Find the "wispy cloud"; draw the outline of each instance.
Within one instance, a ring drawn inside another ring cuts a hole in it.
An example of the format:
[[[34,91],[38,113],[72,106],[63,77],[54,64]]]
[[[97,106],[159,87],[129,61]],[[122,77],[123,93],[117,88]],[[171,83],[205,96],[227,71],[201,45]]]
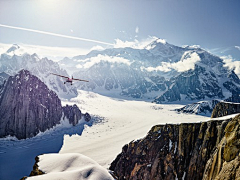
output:
[[[223,56],[221,57],[223,60],[225,64],[224,66],[229,68],[230,69],[234,70],[234,71],[240,78],[240,61],[234,61],[231,55],[227,55],[229,56]]]
[[[139,33],[139,27],[137,26],[135,30],[135,33]]]
[[[193,52],[195,53],[190,54],[190,57],[185,59],[186,58],[183,58],[179,61],[174,63],[167,62],[163,62],[162,61],[161,66],[153,67],[144,68],[148,71],[159,71],[168,72],[172,70],[175,70],[179,72],[183,72],[192,69],[194,69],[195,64],[199,61],[200,61],[200,58],[197,53]],[[183,57],[185,57],[186,54],[184,54]]]
[[[19,27],[6,25],[2,24],[0,24],[0,28],[1,27],[7,28],[20,30],[33,32],[41,34],[44,34],[54,36],[65,38],[78,40],[83,41],[92,42],[102,44],[109,45],[113,46],[113,44],[101,41],[90,39],[77,37],[64,35],[50,32],[43,31],[32,29]]]
[[[76,67],[79,68],[89,68],[95,64],[100,63],[101,61],[113,63],[121,63],[129,65],[132,63],[130,61],[124,58],[120,57],[113,56],[112,58],[112,56],[102,55],[99,54],[98,56],[85,59],[86,60],[80,60],[78,61],[83,63],[77,65]]]
[[[96,50],[101,51],[105,49],[106,48],[104,48],[101,46],[98,45],[93,47],[89,50],[91,51]]]
[[[159,38],[153,36],[149,36],[148,38],[141,40],[133,39],[135,40],[129,41],[124,41],[119,39],[115,39],[115,42],[114,47],[117,48],[122,48],[129,47],[137,49],[142,49],[153,41]]]
[[[235,46],[236,49],[240,50],[240,46]]]
[[[14,54],[19,55],[26,53],[30,54],[37,53],[40,58],[47,57],[52,60],[60,60],[64,58],[65,57],[71,57],[85,54],[89,52],[89,49],[78,48],[60,47],[55,47],[43,46],[24,44],[18,44],[20,47],[20,49],[16,50],[14,53]],[[6,53],[6,52],[12,45],[13,44],[8,44],[0,43],[0,54]]]

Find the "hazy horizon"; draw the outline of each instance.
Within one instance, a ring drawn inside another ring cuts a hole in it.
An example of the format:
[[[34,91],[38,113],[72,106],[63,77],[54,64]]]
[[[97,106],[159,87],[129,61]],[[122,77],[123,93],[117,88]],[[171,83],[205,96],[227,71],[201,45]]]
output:
[[[99,1],[94,0],[84,1],[79,1],[75,0],[71,1],[61,0],[63,1],[51,0],[53,1],[41,0],[30,1],[28,0],[18,1],[0,0],[0,24],[5,25],[64,35],[69,36],[114,44],[117,39],[124,41],[141,41],[151,36],[155,36],[162,39],[166,39],[169,43],[180,46],[185,45],[199,45],[204,48],[209,49],[233,46],[239,46],[240,38],[239,33],[240,25],[239,21],[240,13],[238,9],[240,2],[236,0],[230,1],[209,1],[205,0],[201,1],[192,1],[188,0],[178,1],[146,1],[142,0],[122,1],[109,0]],[[104,45],[99,43],[61,37],[16,29],[12,29],[4,27],[0,27],[0,42],[7,44],[20,43],[32,45],[55,47],[68,47],[79,48],[89,50],[93,47],[99,45],[106,49],[110,45]]]

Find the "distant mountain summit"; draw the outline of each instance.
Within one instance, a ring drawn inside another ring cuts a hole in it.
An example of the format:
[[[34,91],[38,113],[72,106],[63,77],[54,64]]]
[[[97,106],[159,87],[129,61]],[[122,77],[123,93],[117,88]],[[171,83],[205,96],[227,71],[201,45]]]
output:
[[[63,118],[67,118],[70,124],[76,125],[82,117],[82,113],[75,104],[75,106],[70,106],[62,107],[61,102],[56,93],[48,88],[40,79],[33,75],[27,70],[22,70],[14,76],[10,76],[6,82],[0,87],[0,138],[4,137],[8,135],[15,136],[19,139],[23,139],[32,137],[39,133],[51,128],[60,123]],[[89,121],[89,117],[87,120]]]
[[[16,44],[13,44],[7,51],[7,53],[10,53],[16,51],[17,49],[21,49],[19,48],[21,47]]]
[[[233,96],[238,96],[240,91],[240,81],[235,72],[225,66],[224,61],[220,58],[197,46],[190,46],[180,47],[170,44],[165,41],[160,39],[156,39],[142,49],[130,48],[131,47],[106,49],[102,51],[93,51],[84,56],[77,56],[71,59],[67,59],[68,68],[72,68],[75,72],[73,77],[87,79],[91,82],[83,84],[77,84],[78,88],[88,90],[107,95],[112,94],[120,95],[135,98],[149,99],[156,103],[162,103],[180,101],[207,100],[208,99],[226,99]],[[64,67],[67,61],[65,59],[60,62]]]

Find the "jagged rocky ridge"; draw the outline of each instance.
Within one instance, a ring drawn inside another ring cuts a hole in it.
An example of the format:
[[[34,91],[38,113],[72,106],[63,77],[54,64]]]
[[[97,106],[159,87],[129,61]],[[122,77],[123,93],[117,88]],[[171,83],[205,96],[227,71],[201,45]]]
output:
[[[75,87],[68,84],[64,85],[62,80],[60,77],[51,75],[50,73],[54,73],[69,77],[66,71],[67,70],[62,69],[57,62],[52,61],[47,58],[39,58],[39,57],[36,53],[32,54],[25,52],[24,48],[21,47],[15,44],[13,46],[9,48],[6,52],[0,55],[0,73],[6,73],[13,76],[14,75],[18,73],[21,69],[25,69],[31,72],[47,85],[49,89],[53,90],[57,93],[59,97],[66,98],[76,97],[77,95],[77,91]],[[4,83],[1,79],[1,74],[0,76],[0,84]]]
[[[213,110],[211,117],[213,118],[226,116],[227,115],[233,114],[240,113],[240,103],[233,103],[223,102],[219,102],[215,107]]]
[[[0,74],[0,84],[1,86],[4,82],[5,81],[8,79],[9,75],[7,73],[3,72],[1,73]]]
[[[145,138],[133,141],[123,147],[122,151],[111,164],[110,169],[118,176],[120,180],[128,179],[129,180],[135,180],[140,179],[145,180],[156,179],[154,180],[169,179],[187,179],[191,180],[210,179],[236,179],[240,177],[240,145],[239,141],[240,127],[240,115],[236,116],[236,117],[223,120],[212,120],[207,122],[197,123],[189,123],[175,124],[159,125],[153,126]]]
[[[190,104],[187,105],[181,108],[175,110],[182,113],[199,114],[205,114],[203,115],[211,114],[213,110],[216,105],[217,104],[221,101],[217,100],[213,100],[209,101],[202,101]]]
[[[211,100],[207,101],[202,101],[190,104],[178,109],[175,110],[182,113],[198,114],[207,115],[210,113],[212,114],[210,114],[212,118],[225,116],[228,115],[238,113],[240,113],[240,103],[236,103],[218,100]]]
[[[221,113],[222,115],[220,116],[225,116],[230,114],[239,113],[240,113],[239,105],[240,99],[239,95],[235,96],[236,94],[231,97],[224,100],[219,100],[215,99],[211,100],[201,101],[190,104],[188,104],[180,108],[175,110],[182,113],[198,114],[207,115],[213,113],[213,115],[213,117],[216,117],[216,113],[220,113],[218,114],[219,118]],[[215,107],[215,110],[214,113],[213,111]],[[217,106],[216,106],[217,104],[219,105]],[[228,108],[233,108],[231,109]],[[217,112],[216,111],[217,109]]]
[[[0,138],[10,135],[15,136],[19,139],[23,139],[32,137],[39,133],[51,128],[60,123],[60,121],[66,117],[72,125],[76,125],[83,115],[76,105],[63,107],[61,106],[61,102],[56,93],[51,90],[39,79],[26,70],[22,70],[14,76],[10,76],[3,86],[1,86],[0,91]]]

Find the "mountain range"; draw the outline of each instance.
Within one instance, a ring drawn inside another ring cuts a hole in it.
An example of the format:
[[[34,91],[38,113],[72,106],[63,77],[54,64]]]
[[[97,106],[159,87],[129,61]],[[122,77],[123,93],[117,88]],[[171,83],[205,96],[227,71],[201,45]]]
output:
[[[21,49],[21,47],[16,44],[13,45],[13,46],[8,49],[5,53],[1,54],[0,59],[0,83],[4,83],[2,79],[6,79],[6,73],[9,77],[9,75],[13,75],[17,74],[20,70],[24,69],[29,71],[36,76],[46,84],[50,89],[54,91],[62,98],[67,98],[76,97],[77,93],[77,91],[75,87],[64,85],[62,81],[59,77],[51,75],[50,73],[54,73],[63,75],[64,76],[68,76],[68,73],[58,65],[58,63],[48,59],[49,58],[39,58],[37,54],[36,53],[32,54],[25,52]]]
[[[99,93],[108,94],[113,93],[119,95],[135,98],[149,99],[156,103],[162,103],[178,101],[193,101],[211,99],[215,98],[224,99],[234,96],[239,96],[240,82],[239,78],[234,71],[228,68],[222,59],[197,46],[189,46],[179,47],[168,43],[162,40],[158,39],[141,49],[128,48],[118,48],[106,49],[102,51],[92,51],[86,55],[76,56],[71,59],[66,58],[60,62],[61,66],[68,63],[68,67],[75,69],[74,77],[88,79],[91,83],[75,85],[81,89],[90,90]]]
[[[14,136],[19,139],[24,139],[28,138],[33,137],[39,133],[39,132],[43,132],[59,124],[65,120],[70,124],[77,125],[83,116],[85,121],[89,122],[91,118],[88,113],[82,114],[78,107],[75,105],[71,106],[67,105],[62,108],[61,102],[56,93],[48,88],[40,79],[33,75],[27,70],[22,70],[14,76],[10,76],[4,84],[0,86],[0,139],[9,135]]]
[[[139,49],[127,47],[123,48],[112,48],[99,51],[94,50],[85,55],[76,56],[72,58],[67,57],[57,63],[46,58],[39,58],[37,54],[19,53],[21,48],[17,45],[14,45],[1,55],[0,62],[0,73],[13,75],[23,68],[28,70],[42,80],[50,89],[55,91],[61,98],[68,98],[76,97],[77,93],[77,89],[90,90],[108,96],[119,96],[147,100],[156,103],[164,103],[184,101],[193,101],[217,99],[225,99],[239,96],[240,84],[239,78],[232,69],[229,69],[221,58],[197,46],[187,46],[181,47],[170,44],[165,41],[160,39],[156,39],[143,48]],[[73,86],[69,85],[64,85],[62,80],[58,77],[49,74],[54,73],[69,76],[68,72],[72,73],[73,77],[90,80],[90,83],[75,82]],[[0,74],[0,82],[4,81],[4,77]]]

